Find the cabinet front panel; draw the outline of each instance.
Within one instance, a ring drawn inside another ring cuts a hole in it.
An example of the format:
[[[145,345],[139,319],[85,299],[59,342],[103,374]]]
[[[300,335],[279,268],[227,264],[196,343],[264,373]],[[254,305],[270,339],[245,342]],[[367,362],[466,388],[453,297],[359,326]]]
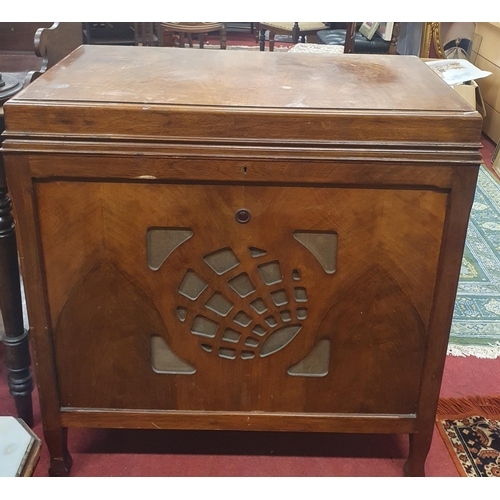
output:
[[[35,184],[38,215],[61,402],[63,407],[240,411],[380,413],[410,413],[415,412],[448,194],[430,189],[299,187],[268,185],[180,184],[138,182],[40,181]]]

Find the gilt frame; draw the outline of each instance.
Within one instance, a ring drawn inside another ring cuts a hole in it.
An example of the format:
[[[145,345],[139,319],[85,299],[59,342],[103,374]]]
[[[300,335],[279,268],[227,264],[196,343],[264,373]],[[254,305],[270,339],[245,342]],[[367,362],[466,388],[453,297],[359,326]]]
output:
[[[436,55],[439,58],[446,58],[443,47],[441,41],[441,22],[424,22],[423,25],[421,43],[420,48],[419,57],[424,58],[430,58],[431,44],[433,44]]]

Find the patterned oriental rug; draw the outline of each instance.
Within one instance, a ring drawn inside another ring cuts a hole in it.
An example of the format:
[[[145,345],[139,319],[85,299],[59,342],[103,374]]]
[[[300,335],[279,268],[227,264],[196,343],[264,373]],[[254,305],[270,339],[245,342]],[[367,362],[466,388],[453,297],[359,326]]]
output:
[[[487,397],[475,397],[460,399],[443,399],[439,401],[436,423],[442,438],[460,475],[466,477],[500,477],[500,397],[493,398]]]
[[[451,330],[448,354],[458,356],[474,356],[480,358],[500,358],[500,182],[482,165],[479,172],[475,198],[470,217]]]

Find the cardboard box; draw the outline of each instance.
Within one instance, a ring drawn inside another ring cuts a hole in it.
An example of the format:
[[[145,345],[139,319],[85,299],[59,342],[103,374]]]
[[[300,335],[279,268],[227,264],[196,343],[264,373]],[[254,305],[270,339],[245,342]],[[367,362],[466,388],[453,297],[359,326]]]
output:
[[[486,110],[480,89],[477,83],[473,80],[468,83],[451,85],[451,87],[475,109],[484,117],[486,116]]]
[[[484,117],[486,117],[486,109],[481,92],[480,88],[474,79],[464,83],[452,84],[450,86],[475,109]],[[435,62],[444,63],[447,60],[433,58],[422,58],[422,60],[428,64],[430,62],[437,63]],[[471,66],[476,69],[481,73],[481,70],[467,62]],[[487,72],[482,72],[487,76]],[[483,75],[479,76],[483,78]]]

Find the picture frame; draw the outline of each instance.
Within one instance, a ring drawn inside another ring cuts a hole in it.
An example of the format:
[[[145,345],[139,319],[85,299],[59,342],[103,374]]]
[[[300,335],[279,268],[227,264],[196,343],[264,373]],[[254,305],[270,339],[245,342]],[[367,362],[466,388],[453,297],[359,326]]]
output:
[[[394,22],[380,22],[378,27],[376,31],[379,36],[384,40],[387,41],[391,41],[392,37],[392,33],[394,26]]]
[[[376,32],[378,28],[380,23],[376,22],[363,22],[359,29],[359,32],[369,40],[371,40]]]

